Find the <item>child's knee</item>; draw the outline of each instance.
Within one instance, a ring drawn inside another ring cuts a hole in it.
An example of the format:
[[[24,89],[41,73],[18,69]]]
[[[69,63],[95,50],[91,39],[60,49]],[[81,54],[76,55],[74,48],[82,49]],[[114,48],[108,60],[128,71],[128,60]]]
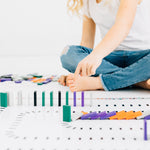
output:
[[[68,44],[63,50],[60,56],[61,61],[63,68],[65,64],[66,66],[67,62],[69,62],[69,58],[68,51],[70,50],[70,46]]]
[[[65,46],[65,47],[61,53],[61,57],[63,55],[66,55],[70,48],[70,46],[69,45]]]
[[[76,48],[77,50],[76,46],[72,46],[71,44],[71,46],[67,45],[63,50],[60,57],[61,59],[62,64],[72,63],[74,59],[75,56],[76,58]]]
[[[69,65],[70,60],[68,54],[68,52],[70,48],[71,47],[67,45],[63,50],[60,56],[61,63],[63,68],[67,69],[69,71],[70,66]]]
[[[66,46],[63,50],[60,57],[61,63],[63,68],[67,69],[69,72],[73,72],[75,69],[76,54],[74,53],[76,53],[75,50],[76,49],[75,46]]]
[[[81,46],[73,45],[69,45],[65,46],[61,53],[61,57],[63,55],[70,55],[68,56],[72,55],[70,56],[75,55],[78,53],[81,53],[82,49]]]

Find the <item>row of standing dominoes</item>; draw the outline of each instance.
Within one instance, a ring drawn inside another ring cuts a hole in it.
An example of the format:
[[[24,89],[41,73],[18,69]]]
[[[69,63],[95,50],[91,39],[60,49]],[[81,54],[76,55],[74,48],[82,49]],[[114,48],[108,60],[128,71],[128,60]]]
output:
[[[21,106],[25,104],[27,104],[24,106],[47,106],[47,100],[49,104],[50,107],[54,106],[54,102],[56,105],[56,102],[54,100],[54,95],[53,93],[55,92],[51,91],[49,94],[49,99],[46,98],[46,94],[44,90],[41,94],[42,98],[40,100],[39,97],[39,93],[36,91],[33,92],[32,97],[27,97],[27,99],[24,99],[22,95],[22,92],[20,91],[18,92],[17,93],[17,97],[13,98],[15,97],[11,95],[13,93],[0,93],[0,105],[1,107],[14,106]],[[61,91],[58,91],[58,101],[57,106],[59,107],[63,105],[64,103],[62,98],[62,94]],[[77,94],[75,91],[73,94],[73,106],[76,107],[77,107]],[[68,105],[69,105],[70,101],[69,103],[69,93],[67,90],[65,95],[66,99],[65,104]],[[84,107],[84,92],[82,92],[81,95],[81,107]]]

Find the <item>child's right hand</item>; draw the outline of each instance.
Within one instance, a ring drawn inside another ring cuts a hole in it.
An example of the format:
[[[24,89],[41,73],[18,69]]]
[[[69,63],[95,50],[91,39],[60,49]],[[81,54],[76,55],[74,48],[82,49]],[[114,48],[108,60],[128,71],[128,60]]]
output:
[[[79,63],[77,67],[75,72],[75,76],[81,75],[82,76],[90,76],[95,74],[96,73],[96,69],[99,67],[102,62],[102,60],[101,55],[93,50],[93,52],[86,57],[81,61]]]

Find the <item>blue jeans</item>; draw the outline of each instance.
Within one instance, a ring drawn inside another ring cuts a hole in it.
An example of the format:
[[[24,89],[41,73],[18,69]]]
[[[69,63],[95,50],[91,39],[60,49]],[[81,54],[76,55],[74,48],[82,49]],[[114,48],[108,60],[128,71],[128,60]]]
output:
[[[109,91],[111,91],[128,87],[140,82],[144,81],[150,78],[150,48],[149,50],[133,51],[128,51],[122,50],[118,51],[114,51],[104,58],[103,59],[101,65],[97,68],[96,73],[94,76],[99,76],[101,80],[104,90]],[[92,52],[92,49],[86,47],[80,46],[66,46],[61,56],[61,58],[62,66],[69,71],[69,72],[74,73],[79,62],[87,56]]]

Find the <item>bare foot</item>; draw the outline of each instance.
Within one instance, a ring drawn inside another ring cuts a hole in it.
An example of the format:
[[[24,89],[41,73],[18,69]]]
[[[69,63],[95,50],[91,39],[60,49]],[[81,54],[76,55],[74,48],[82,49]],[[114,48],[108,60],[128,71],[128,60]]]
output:
[[[68,76],[66,76],[62,75],[58,80],[59,83],[64,86],[69,86],[68,81]]]
[[[69,74],[68,77],[68,81],[70,89],[72,92],[77,91],[83,91],[92,90],[96,90],[100,89],[103,90],[103,89],[100,78],[98,77],[86,77],[78,76],[77,78],[73,75],[75,74]]]
[[[140,82],[134,85],[140,87],[141,87],[145,89],[150,89],[150,79],[149,79],[146,81]]]

